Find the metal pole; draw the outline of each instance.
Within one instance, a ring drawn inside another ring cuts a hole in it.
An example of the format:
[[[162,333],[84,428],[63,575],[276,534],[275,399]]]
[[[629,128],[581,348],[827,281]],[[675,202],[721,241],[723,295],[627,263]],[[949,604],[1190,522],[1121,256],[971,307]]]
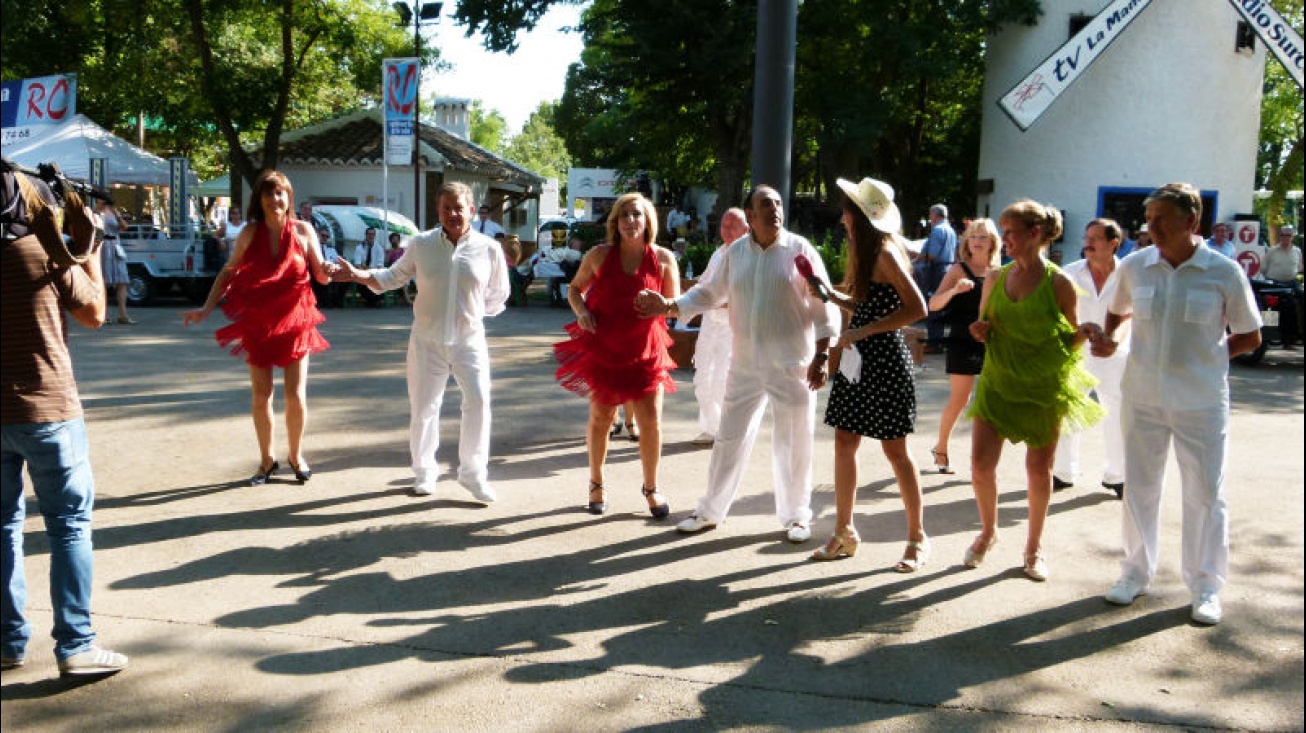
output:
[[[421,201],[420,134],[421,127],[420,118],[420,78],[422,69],[420,58],[421,49],[420,32],[420,18],[421,4],[420,0],[413,0],[414,49],[417,62],[417,76],[415,85],[414,116],[413,164],[414,174],[414,220],[419,230],[427,229],[421,218],[422,199]]]
[[[791,153],[796,46],[797,0],[759,0],[758,6],[754,104],[752,182],[754,186],[764,184],[774,186],[787,208],[790,198],[790,157]]]

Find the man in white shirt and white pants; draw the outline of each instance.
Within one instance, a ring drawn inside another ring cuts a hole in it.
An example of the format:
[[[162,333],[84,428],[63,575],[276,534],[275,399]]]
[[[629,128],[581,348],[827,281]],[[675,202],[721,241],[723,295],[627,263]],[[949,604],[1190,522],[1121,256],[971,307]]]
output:
[[[791,542],[803,542],[810,538],[811,471],[815,424],[816,392],[826,383],[829,340],[837,335],[840,322],[834,306],[810,295],[808,285],[795,266],[798,254],[808,258],[816,276],[824,282],[829,279],[818,253],[808,241],[784,229],[783,203],[774,188],[760,185],[749,194],[746,205],[751,232],[726,248],[716,271],[673,302],[651,290],[641,292],[635,306],[646,317],[671,314],[684,319],[727,303],[734,346],[720,424],[709,465],[708,492],[700,501],[696,512],[676,527],[682,533],[700,532],[724,520],[738,490],[767,402],[773,405],[773,471],[777,515]]]
[[[481,502],[493,502],[497,496],[487,480],[491,422],[489,358],[483,319],[504,312],[510,288],[506,262],[496,241],[471,229],[474,210],[471,189],[462,183],[446,183],[438,190],[438,217],[442,227],[413,236],[403,256],[388,268],[361,271],[344,266],[342,277],[366,285],[375,293],[402,287],[416,276],[418,286],[407,358],[407,375],[411,410],[410,440],[415,496],[432,495],[440,471],[435,458],[439,443],[439,414],[450,373],[463,393],[460,425],[458,482]]]
[[[1116,253],[1122,241],[1123,231],[1113,219],[1093,219],[1086,227],[1083,243],[1084,258],[1063,267],[1064,274],[1072,280],[1078,291],[1078,316],[1080,322],[1101,324],[1105,322],[1108,307],[1116,291]],[[1121,383],[1128,354],[1128,321],[1116,333],[1117,349],[1111,357],[1097,357],[1090,353],[1085,355],[1085,366],[1099,381],[1093,389],[1107,414],[1100,426],[1104,442],[1104,462],[1101,485],[1122,498],[1125,487],[1124,440],[1121,422]],[[1054,489],[1058,490],[1072,486],[1079,473],[1080,433],[1062,434],[1057,444],[1053,474]]]
[[[1108,357],[1117,349],[1117,330],[1126,318],[1132,321],[1130,349],[1122,384],[1124,432],[1128,435],[1123,525],[1124,556],[1119,580],[1104,596],[1109,603],[1126,606],[1148,591],[1159,563],[1159,511],[1167,456],[1173,444],[1180,472],[1182,495],[1182,576],[1192,596],[1191,619],[1202,624],[1218,624],[1223,617],[1219,595],[1228,574],[1229,522],[1224,481],[1230,404],[1228,379],[1229,359],[1259,347],[1261,319],[1248,282],[1239,265],[1207,247],[1193,235],[1201,218],[1201,194],[1189,184],[1171,183],[1152,192],[1145,200],[1147,227],[1155,245],[1132,254],[1119,264],[1117,289],[1102,329],[1091,337],[1094,355]]]

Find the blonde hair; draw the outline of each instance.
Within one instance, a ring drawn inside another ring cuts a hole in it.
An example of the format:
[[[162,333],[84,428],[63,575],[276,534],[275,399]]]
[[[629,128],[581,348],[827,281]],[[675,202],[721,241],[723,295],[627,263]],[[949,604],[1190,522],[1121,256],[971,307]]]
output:
[[[1060,238],[1063,232],[1062,215],[1056,207],[1041,204],[1029,199],[1021,199],[1007,207],[999,217],[999,222],[1008,220],[1017,221],[1030,229],[1039,228],[1041,236],[1040,241],[1041,247],[1045,248],[1052,242]]]
[[[606,232],[609,243],[616,245],[620,243],[618,224],[623,207],[629,203],[635,203],[643,214],[646,221],[646,228],[644,233],[645,245],[651,244],[658,229],[658,220],[656,210],[651,202],[639,192],[629,192],[618,198],[610,210],[606,224]]]
[[[974,233],[982,234],[990,240],[990,248],[988,262],[989,267],[995,267],[1000,263],[1001,253],[1000,235],[994,222],[987,218],[979,218],[971,221],[962,234],[962,260],[966,259],[971,254],[970,241],[970,235]]]

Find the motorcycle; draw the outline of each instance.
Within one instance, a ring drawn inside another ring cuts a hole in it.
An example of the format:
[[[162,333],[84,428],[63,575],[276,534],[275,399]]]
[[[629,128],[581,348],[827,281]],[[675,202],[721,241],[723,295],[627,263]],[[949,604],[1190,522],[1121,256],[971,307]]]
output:
[[[1253,279],[1251,283],[1256,302],[1262,316],[1261,343],[1256,349],[1233,358],[1234,363],[1246,366],[1253,366],[1259,363],[1270,347],[1283,347],[1285,343],[1285,335],[1280,324],[1280,307],[1286,305],[1293,308],[1298,307],[1298,295],[1294,283],[1279,281]]]

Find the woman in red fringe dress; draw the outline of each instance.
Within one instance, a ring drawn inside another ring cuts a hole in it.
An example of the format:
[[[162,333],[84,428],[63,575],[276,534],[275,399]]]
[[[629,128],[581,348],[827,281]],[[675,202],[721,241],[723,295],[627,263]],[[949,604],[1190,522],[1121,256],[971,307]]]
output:
[[[554,355],[560,365],[555,376],[564,388],[590,398],[587,440],[590,476],[588,511],[602,515],[607,509],[603,473],[612,422],[618,406],[628,402],[634,403],[634,418],[640,431],[639,448],[643,477],[642,492],[654,519],[664,519],[670,508],[658,489],[658,470],[661,447],[660,424],[663,392],[676,389],[669,372],[676,367],[667,350],[672,341],[664,318],[641,318],[634,309],[635,296],[645,288],[656,290],[669,299],[678,297],[680,277],[674,254],[652,242],[658,229],[656,212],[650,201],[638,193],[627,193],[617,200],[607,220],[608,243],[596,246],[585,255],[566,297],[578,321],[565,327],[571,339],[554,344]]]
[[[203,308],[182,313],[183,325],[203,322],[219,302],[231,323],[216,331],[217,342],[235,355],[243,355],[248,365],[252,396],[252,415],[261,458],[258,470],[250,480],[251,485],[261,485],[280,467],[272,452],[273,432],[273,367],[282,367],[285,396],[289,464],[300,484],[307,482],[312,473],[302,454],[302,439],[307,418],[306,387],[309,355],[330,347],[316,327],[324,321],[310,287],[310,274],[325,285],[337,265],[325,263],[311,223],[294,218],[293,188],[283,173],[265,170],[254,184],[246,217],[249,223],[239,235],[229,261],[215,280]]]

